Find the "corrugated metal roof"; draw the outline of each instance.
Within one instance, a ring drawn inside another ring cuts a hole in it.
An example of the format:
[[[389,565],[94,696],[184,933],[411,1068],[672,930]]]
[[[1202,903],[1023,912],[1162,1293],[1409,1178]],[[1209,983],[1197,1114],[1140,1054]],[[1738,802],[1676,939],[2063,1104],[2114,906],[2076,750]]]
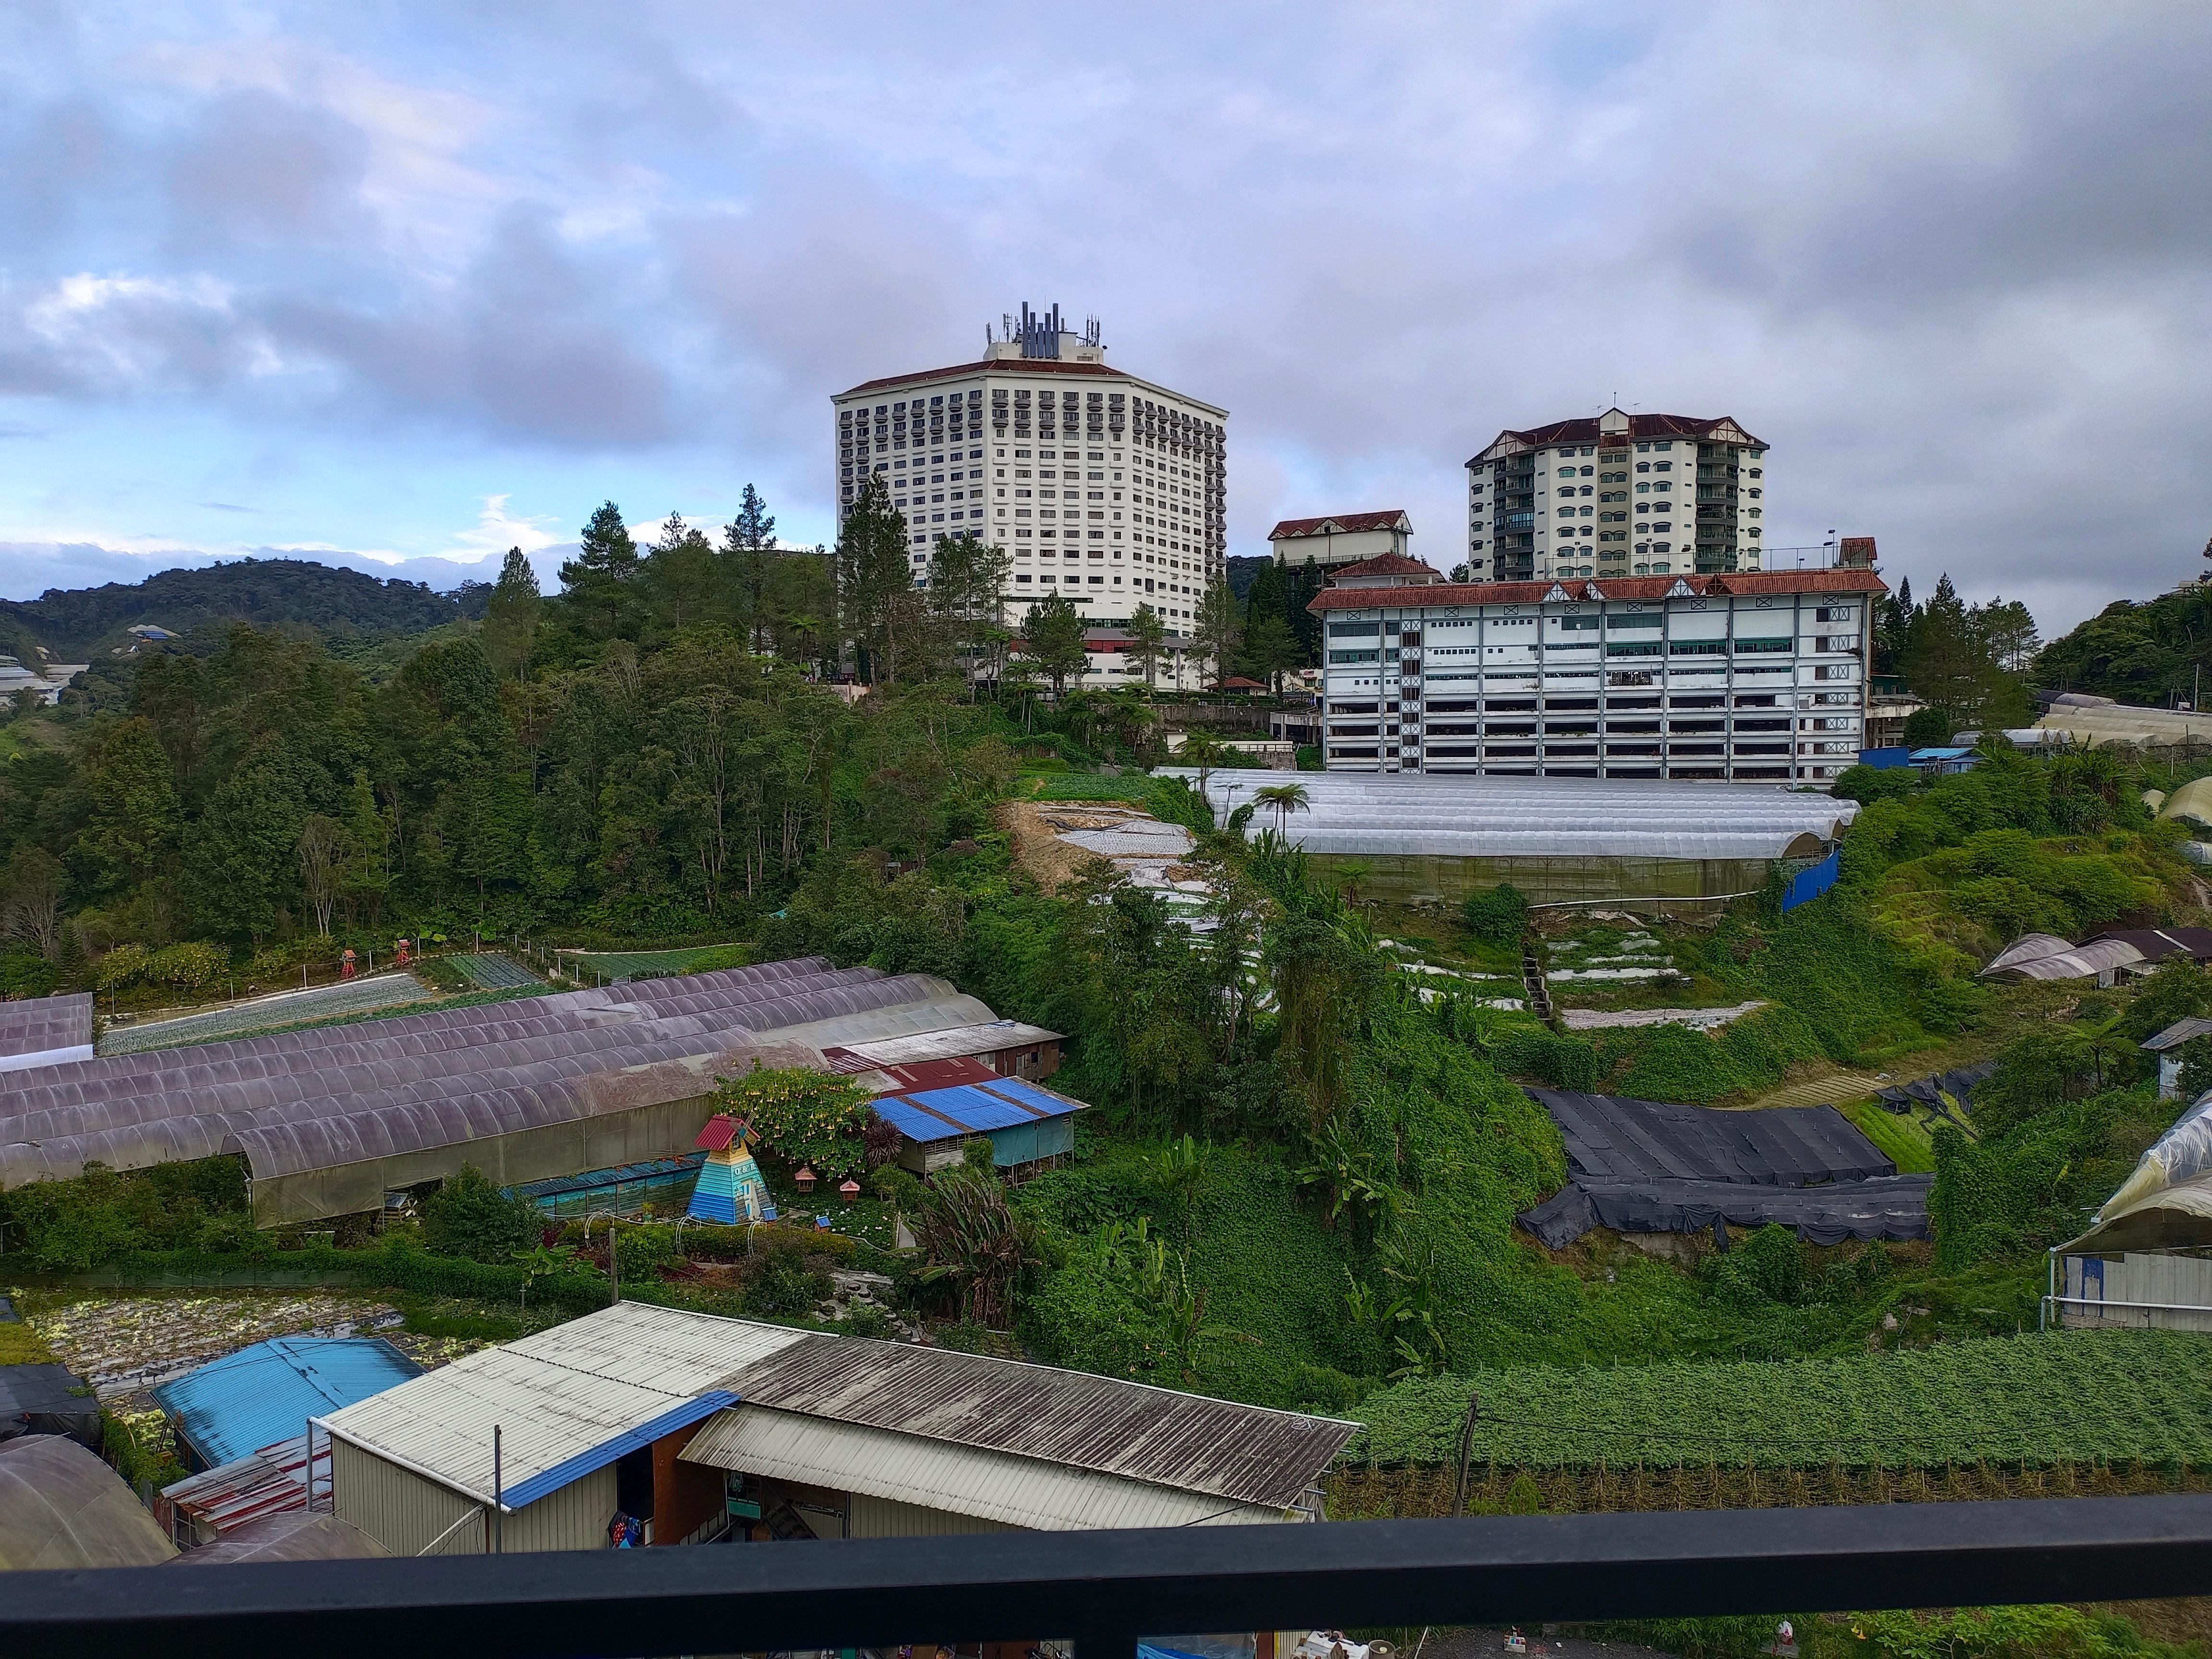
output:
[[[303,1428],[307,1419],[360,1401],[423,1374],[422,1367],[383,1338],[285,1338],[254,1344],[163,1384],[154,1391],[154,1399],[175,1422],[179,1434],[210,1468],[228,1464],[284,1439],[287,1429]]]
[[[162,1488],[161,1497],[179,1510],[221,1534],[275,1514],[306,1509],[308,1505],[307,1438],[304,1433]],[[318,1498],[328,1497],[331,1459],[327,1441],[318,1441],[313,1462],[314,1492]]]
[[[492,1428],[501,1429],[501,1476],[509,1510],[611,1460],[646,1425],[696,1421],[729,1402],[714,1395],[733,1374],[801,1339],[802,1332],[627,1302],[507,1346],[478,1352],[320,1420],[336,1436],[488,1504],[494,1494]]]
[[[749,1404],[853,1423],[1275,1508],[1292,1507],[1358,1428],[1356,1425],[1170,1391],[1114,1378],[943,1350],[814,1334],[748,1368],[729,1384]]]
[[[1060,1530],[1271,1522],[1295,1517],[1291,1511],[1158,1486],[1084,1468],[1042,1463],[1034,1458],[742,1404],[717,1414],[678,1455],[682,1461],[848,1491],[1038,1530]]]
[[[369,1025],[328,1028],[24,1069],[0,1093],[0,1186],[76,1176],[93,1158],[117,1170],[242,1151],[256,1176],[280,1176],[437,1147],[711,1092],[715,1074],[741,1071],[748,1057],[994,1020],[990,1009],[934,976],[834,969],[818,957],[507,1002],[399,1016]]]
[[[2197,1037],[2212,1032],[2212,1019],[2201,1017],[2186,1017],[2154,1035],[2140,1045],[2145,1050],[2161,1053],[2178,1047]]]
[[[1071,1115],[1086,1108],[1084,1103],[1026,1080],[1002,1078],[993,1081],[883,1095],[871,1103],[878,1115],[914,1141],[927,1143]]]
[[[1289,814],[1285,832],[1290,842],[1312,853],[1338,855],[1523,858],[1644,857],[1668,859],[1767,859],[1797,855],[1838,836],[1858,811],[1857,803],[1781,787],[1741,784],[1405,774],[1300,773],[1215,769],[1206,789],[1217,816],[1224,821],[1233,805],[1249,805],[1260,787],[1293,783],[1305,790],[1308,809]],[[1249,834],[1274,826],[1271,812],[1255,813]],[[1194,769],[1164,768],[1160,774],[1198,781]]]
[[[840,1051],[863,1063],[848,1069],[863,1070],[877,1066],[914,1064],[932,1060],[965,1057],[1062,1040],[1064,1034],[1014,1020],[995,1020],[912,1036],[853,1043]],[[837,1063],[840,1055],[828,1055],[837,1070],[848,1068]]]

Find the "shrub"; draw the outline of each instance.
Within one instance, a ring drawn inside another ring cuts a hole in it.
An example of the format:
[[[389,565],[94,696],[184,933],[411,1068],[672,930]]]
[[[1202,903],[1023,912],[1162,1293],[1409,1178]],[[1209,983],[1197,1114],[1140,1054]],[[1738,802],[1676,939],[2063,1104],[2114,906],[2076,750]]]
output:
[[[722,1080],[716,1094],[717,1109],[749,1121],[763,1142],[793,1166],[810,1165],[830,1186],[865,1168],[868,1152],[866,1093],[851,1080],[806,1067],[767,1069],[757,1067],[740,1080]]]
[[[1804,1284],[1804,1255],[1802,1243],[1792,1230],[1771,1223],[1759,1229],[1724,1255],[1715,1258],[1711,1272],[1717,1293],[1732,1306],[1750,1310],[1765,1303],[1792,1304],[1798,1299]]]
[[[539,1212],[525,1199],[509,1196],[473,1165],[465,1164],[459,1174],[445,1182],[422,1206],[423,1239],[432,1251],[486,1263],[505,1263],[540,1238],[544,1224]]]
[[[204,943],[186,943],[169,946],[155,954],[148,962],[143,973],[147,981],[187,991],[204,989],[222,980],[228,969],[228,956],[217,947]]]
[[[744,1304],[750,1313],[792,1315],[808,1312],[831,1296],[835,1286],[827,1273],[810,1266],[805,1250],[792,1243],[778,1239],[767,1247],[747,1286]]]
[[[153,957],[143,945],[130,943],[117,946],[101,957],[94,971],[94,986],[100,990],[115,990],[139,981],[144,977]]]
[[[1529,908],[1526,896],[1510,884],[1502,884],[1486,893],[1472,895],[1464,901],[1462,910],[1465,924],[1473,937],[1487,943],[1507,945],[1519,942],[1527,927]]]
[[[1587,1040],[1559,1035],[1539,1028],[1527,1028],[1509,1033],[1492,1046],[1492,1060],[1498,1071],[1513,1075],[1531,1077],[1555,1087],[1587,1092],[1595,1090],[1598,1073],[1595,1050]]]

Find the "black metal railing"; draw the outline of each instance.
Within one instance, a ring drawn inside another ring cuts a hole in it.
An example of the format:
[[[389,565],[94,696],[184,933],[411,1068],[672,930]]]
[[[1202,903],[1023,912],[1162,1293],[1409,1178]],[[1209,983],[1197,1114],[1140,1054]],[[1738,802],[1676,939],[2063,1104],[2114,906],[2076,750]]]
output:
[[[13,1573],[0,1583],[0,1652],[14,1659],[223,1659],[277,1651],[326,1659],[389,1659],[393,1653],[465,1653],[471,1656],[722,1653],[985,1640],[1072,1638],[1079,1659],[1130,1659],[1140,1633],[1577,1620],[2173,1597],[2212,1590],[2212,1494],[2087,1499],[1358,1522],[1115,1532],[1039,1533],[563,1553]]]

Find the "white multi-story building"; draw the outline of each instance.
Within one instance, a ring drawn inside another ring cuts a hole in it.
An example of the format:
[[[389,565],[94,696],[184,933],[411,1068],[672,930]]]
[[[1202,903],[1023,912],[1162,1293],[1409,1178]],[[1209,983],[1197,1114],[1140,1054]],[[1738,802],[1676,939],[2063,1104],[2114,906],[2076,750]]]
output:
[[[1864,741],[1870,611],[1887,586],[1870,569],[1847,568],[1508,583],[1449,583],[1411,561],[1388,556],[1341,571],[1310,605],[1325,623],[1322,706],[1328,769],[1824,783],[1853,763]]]
[[[1666,415],[1631,415],[1615,408],[1594,419],[1569,420],[1524,431],[1508,430],[1468,463],[1468,567],[1474,580],[1500,581],[1715,574],[1760,569],[1768,448],[1729,418],[1710,420]]]
[[[905,515],[916,580],[926,581],[930,550],[939,535],[974,535],[1006,548],[1012,562],[1007,592],[1015,619],[1037,598],[1066,593],[1097,628],[1124,626],[1139,605],[1149,603],[1178,636],[1193,628],[1203,586],[1225,565],[1225,410],[1108,366],[1095,321],[1080,334],[1062,328],[1057,307],[1040,317],[1024,306],[974,362],[869,381],[834,397],[836,482],[841,520],[871,473],[889,483],[893,506]]]

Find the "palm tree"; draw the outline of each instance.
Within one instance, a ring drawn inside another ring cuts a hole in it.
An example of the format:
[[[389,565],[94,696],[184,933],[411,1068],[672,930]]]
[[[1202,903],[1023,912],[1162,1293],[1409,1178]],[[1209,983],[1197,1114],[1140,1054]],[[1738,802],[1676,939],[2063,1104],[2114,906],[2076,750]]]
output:
[[[1255,802],[1273,807],[1277,811],[1279,833],[1286,831],[1287,817],[1293,811],[1310,811],[1310,792],[1304,784],[1290,783],[1262,787],[1255,792]]]

